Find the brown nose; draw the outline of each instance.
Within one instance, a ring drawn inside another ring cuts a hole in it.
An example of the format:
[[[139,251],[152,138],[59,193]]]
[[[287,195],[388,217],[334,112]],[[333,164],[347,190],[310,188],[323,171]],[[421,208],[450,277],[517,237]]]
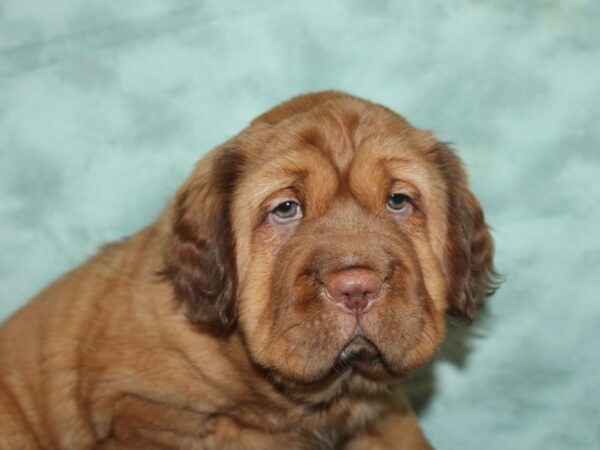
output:
[[[365,269],[348,269],[343,271],[335,273],[326,278],[325,285],[326,290],[332,300],[347,312],[354,313],[364,313],[378,297],[381,291],[382,283],[378,276],[373,271]]]

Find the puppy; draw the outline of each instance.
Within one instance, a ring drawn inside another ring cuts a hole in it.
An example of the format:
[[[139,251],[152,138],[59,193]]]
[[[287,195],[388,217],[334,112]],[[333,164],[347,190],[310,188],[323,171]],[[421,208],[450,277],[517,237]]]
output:
[[[245,130],[204,157],[155,223],[121,242],[104,247],[99,254],[49,286],[0,327],[0,448],[7,449],[369,449],[430,449],[397,383],[403,376],[428,361],[444,338],[444,313],[471,320],[479,303],[494,292],[493,243],[480,206],[468,188],[465,173],[457,155],[428,132],[416,129],[389,109],[337,91],[298,96],[257,117]]]

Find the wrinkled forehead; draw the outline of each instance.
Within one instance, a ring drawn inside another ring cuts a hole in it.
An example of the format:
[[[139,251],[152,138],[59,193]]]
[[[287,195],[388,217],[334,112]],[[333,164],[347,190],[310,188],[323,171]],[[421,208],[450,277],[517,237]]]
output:
[[[431,132],[418,129],[409,124],[406,120],[385,107],[354,99],[345,101],[330,102],[302,114],[294,115],[263,130],[264,146],[254,151],[253,160],[261,165],[274,159],[289,157],[288,153],[309,148],[317,149],[341,173],[346,172],[351,162],[360,154],[374,151],[383,152],[387,151],[410,153],[425,151],[436,143]]]
[[[244,177],[244,184],[253,190],[256,201],[280,190],[295,189],[299,194],[321,199],[332,196],[343,186],[359,199],[377,196],[383,185],[397,179],[412,184],[422,186],[441,183],[428,156],[436,141],[430,132],[416,129],[401,117],[383,107],[360,102],[348,104],[331,104],[284,120],[273,126],[261,127],[253,134],[251,129],[242,145],[250,152]]]

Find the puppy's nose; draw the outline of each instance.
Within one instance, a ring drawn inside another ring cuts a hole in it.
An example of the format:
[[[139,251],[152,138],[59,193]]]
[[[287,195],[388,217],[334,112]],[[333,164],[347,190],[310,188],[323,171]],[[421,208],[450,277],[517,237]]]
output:
[[[325,287],[330,298],[347,312],[360,314],[366,312],[379,295],[382,287],[382,282],[375,272],[370,270],[357,268],[358,269],[349,269],[335,273],[327,277],[325,281]]]

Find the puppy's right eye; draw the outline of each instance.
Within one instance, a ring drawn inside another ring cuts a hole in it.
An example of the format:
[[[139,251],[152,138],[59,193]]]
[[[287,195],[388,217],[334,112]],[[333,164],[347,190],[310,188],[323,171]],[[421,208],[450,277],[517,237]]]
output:
[[[387,207],[391,212],[398,213],[402,213],[406,212],[411,205],[411,200],[409,196],[403,193],[399,192],[394,193],[390,194],[387,203]]]
[[[273,209],[271,213],[275,221],[280,222],[286,222],[302,218],[303,217],[301,205],[297,201],[287,200],[281,203],[280,203]]]

